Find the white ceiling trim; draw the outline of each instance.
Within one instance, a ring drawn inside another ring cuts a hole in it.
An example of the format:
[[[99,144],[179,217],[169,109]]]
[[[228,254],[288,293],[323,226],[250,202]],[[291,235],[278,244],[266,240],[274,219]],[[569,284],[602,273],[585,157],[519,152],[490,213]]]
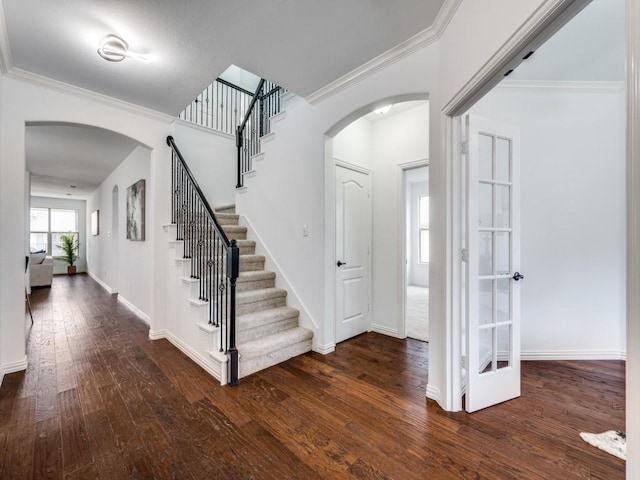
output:
[[[121,100],[89,90],[46,77],[16,68],[12,68],[7,74],[8,77],[28,82],[32,84],[53,90],[98,102],[109,106],[141,115],[164,122],[171,123],[175,121],[176,117]]]
[[[7,73],[11,70],[13,66],[13,62],[9,44],[9,39],[6,24],[4,12],[1,0],[0,1],[0,73]]]
[[[398,61],[406,56],[439,40],[463,0],[445,0],[432,26],[415,35],[409,39],[394,47],[318,90],[305,98],[309,103],[313,104],[325,99],[357,83],[375,73]]]
[[[504,81],[495,87],[495,91],[519,91],[565,93],[620,93],[625,91],[625,81],[539,81],[517,80],[511,80],[509,81]]]

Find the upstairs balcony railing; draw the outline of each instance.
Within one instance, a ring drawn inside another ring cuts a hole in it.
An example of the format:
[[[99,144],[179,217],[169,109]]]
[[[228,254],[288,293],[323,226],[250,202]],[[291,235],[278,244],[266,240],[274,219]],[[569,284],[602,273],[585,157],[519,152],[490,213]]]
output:
[[[252,169],[251,158],[260,152],[260,137],[270,133],[270,119],[281,111],[283,106],[282,97],[286,90],[272,82],[262,79],[255,92],[250,92],[229,82],[219,78],[205,89],[179,116],[180,119],[189,122],[224,133],[236,136],[236,145],[238,149],[238,173],[236,187],[242,187],[244,174]]]

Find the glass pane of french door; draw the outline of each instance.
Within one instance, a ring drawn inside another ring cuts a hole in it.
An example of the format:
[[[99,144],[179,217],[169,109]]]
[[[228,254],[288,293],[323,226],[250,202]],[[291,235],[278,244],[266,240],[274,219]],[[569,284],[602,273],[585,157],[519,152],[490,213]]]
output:
[[[479,286],[478,305],[479,317],[478,328],[479,350],[478,367],[479,373],[486,374],[511,365],[511,299],[510,263],[512,255],[510,238],[512,229],[511,200],[512,189],[511,176],[511,140],[482,132],[480,136],[480,167],[478,198],[479,213],[478,218]]]

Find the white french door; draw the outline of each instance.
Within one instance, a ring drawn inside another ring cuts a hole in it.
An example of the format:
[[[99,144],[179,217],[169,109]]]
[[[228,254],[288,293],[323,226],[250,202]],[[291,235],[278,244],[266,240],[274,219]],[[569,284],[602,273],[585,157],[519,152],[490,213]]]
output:
[[[467,384],[465,409],[471,412],[520,396],[520,290],[523,276],[520,272],[519,149],[519,130],[512,126],[473,116],[466,116],[467,150],[466,230],[467,234],[466,291],[466,340],[467,360],[466,364]]]
[[[370,269],[371,223],[370,174],[336,165],[336,298],[336,343],[370,330]]]

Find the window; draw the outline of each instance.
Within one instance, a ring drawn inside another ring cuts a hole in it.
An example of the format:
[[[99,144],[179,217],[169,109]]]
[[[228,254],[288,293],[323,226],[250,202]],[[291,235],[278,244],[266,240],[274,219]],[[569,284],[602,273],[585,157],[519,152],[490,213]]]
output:
[[[420,196],[419,199],[418,211],[419,227],[419,263],[429,263],[429,196]]]
[[[45,252],[50,255],[57,256],[62,255],[60,236],[66,233],[73,233],[77,240],[78,237],[78,211],[65,209],[31,208],[30,213],[30,252]]]

